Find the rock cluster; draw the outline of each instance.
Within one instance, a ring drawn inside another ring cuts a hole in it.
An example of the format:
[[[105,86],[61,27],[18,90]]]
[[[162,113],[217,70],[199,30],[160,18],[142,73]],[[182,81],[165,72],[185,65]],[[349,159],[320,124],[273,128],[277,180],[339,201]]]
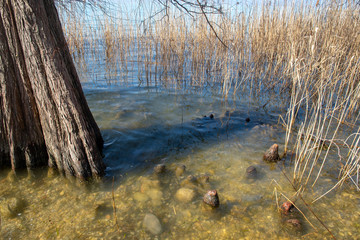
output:
[[[301,230],[302,226],[301,222],[299,219],[299,214],[295,207],[291,201],[285,201],[281,206],[280,211],[281,209],[281,214],[282,220],[285,225],[286,226],[294,230]]]

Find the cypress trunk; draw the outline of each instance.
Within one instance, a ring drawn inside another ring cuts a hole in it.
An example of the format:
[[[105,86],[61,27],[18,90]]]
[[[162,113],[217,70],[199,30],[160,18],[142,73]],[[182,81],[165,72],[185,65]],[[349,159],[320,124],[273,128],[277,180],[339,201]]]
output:
[[[91,113],[82,90],[80,82],[65,39],[55,5],[53,0],[0,0],[0,142],[0,167],[11,166],[14,170],[26,167],[31,168],[46,164],[70,175],[85,179],[104,175],[105,166],[102,161],[101,153],[103,142],[100,131]]]

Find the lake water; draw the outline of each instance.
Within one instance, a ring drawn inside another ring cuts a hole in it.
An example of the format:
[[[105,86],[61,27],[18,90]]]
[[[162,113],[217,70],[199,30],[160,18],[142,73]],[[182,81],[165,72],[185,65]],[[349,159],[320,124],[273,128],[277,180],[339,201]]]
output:
[[[3,239],[319,239],[330,238],[329,234],[299,198],[293,197],[294,191],[281,169],[286,168],[287,175],[291,178],[290,155],[277,164],[264,163],[262,159],[264,153],[272,144],[277,143],[282,153],[285,133],[278,123],[278,116],[284,109],[275,103],[264,108],[260,107],[256,99],[251,99],[246,95],[239,95],[236,99],[226,100],[217,91],[210,88],[194,88],[180,89],[142,84],[132,79],[125,84],[110,84],[105,78],[105,64],[85,73],[82,68],[78,67],[83,80],[84,91],[93,114],[102,132],[105,143],[103,154],[107,168],[104,182],[80,183],[72,179],[68,179],[46,168],[29,172],[18,172],[16,176],[8,170],[0,171],[0,234]],[[309,206],[338,239],[357,239],[360,228],[359,220],[360,194],[346,184],[342,189],[337,190]],[[328,189],[336,183],[336,172],[330,170],[325,172],[317,189],[304,191],[304,199],[311,199]],[[296,212],[289,216],[282,216],[277,206],[286,200],[282,193],[296,202],[296,206],[304,213]],[[202,202],[204,194],[210,189],[217,189],[221,207],[213,209]],[[257,178],[247,178],[246,170],[250,165],[257,168]],[[301,223],[301,227],[295,227],[285,221],[296,217]],[[157,174],[153,169],[159,164],[165,164],[165,173]]]

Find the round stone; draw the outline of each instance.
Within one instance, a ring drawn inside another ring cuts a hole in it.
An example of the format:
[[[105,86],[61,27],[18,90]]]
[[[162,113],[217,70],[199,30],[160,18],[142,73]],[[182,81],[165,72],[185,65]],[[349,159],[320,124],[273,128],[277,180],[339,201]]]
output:
[[[250,178],[253,178],[257,176],[257,169],[253,166],[249,166],[246,170],[246,176]]]
[[[159,220],[155,215],[151,213],[147,213],[144,218],[143,221],[143,226],[150,232],[155,235],[157,235],[161,233],[162,232],[162,228],[161,224]]]
[[[194,199],[195,195],[195,191],[193,189],[185,188],[180,188],[176,193],[176,197],[179,201],[187,203],[192,201]]]
[[[179,177],[183,175],[186,169],[186,166],[184,165],[180,165],[176,167],[175,172],[176,176]]]

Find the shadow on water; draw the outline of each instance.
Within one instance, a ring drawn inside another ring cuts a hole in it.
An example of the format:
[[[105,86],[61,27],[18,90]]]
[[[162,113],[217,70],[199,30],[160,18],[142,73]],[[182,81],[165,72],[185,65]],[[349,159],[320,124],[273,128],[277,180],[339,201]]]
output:
[[[267,113],[263,109],[252,113],[237,111],[226,111],[223,113],[206,113],[202,116],[186,122],[170,125],[158,123],[143,128],[119,130],[117,129],[110,129],[102,130],[103,137],[105,142],[104,147],[104,160],[107,167],[107,176],[112,176],[151,171],[154,165],[160,163],[170,163],[171,159],[178,154],[191,154],[191,151],[198,149],[207,149],[220,144],[224,141],[230,140],[239,136],[246,137],[247,132],[256,126],[266,124],[271,125],[276,123],[277,118]]]

